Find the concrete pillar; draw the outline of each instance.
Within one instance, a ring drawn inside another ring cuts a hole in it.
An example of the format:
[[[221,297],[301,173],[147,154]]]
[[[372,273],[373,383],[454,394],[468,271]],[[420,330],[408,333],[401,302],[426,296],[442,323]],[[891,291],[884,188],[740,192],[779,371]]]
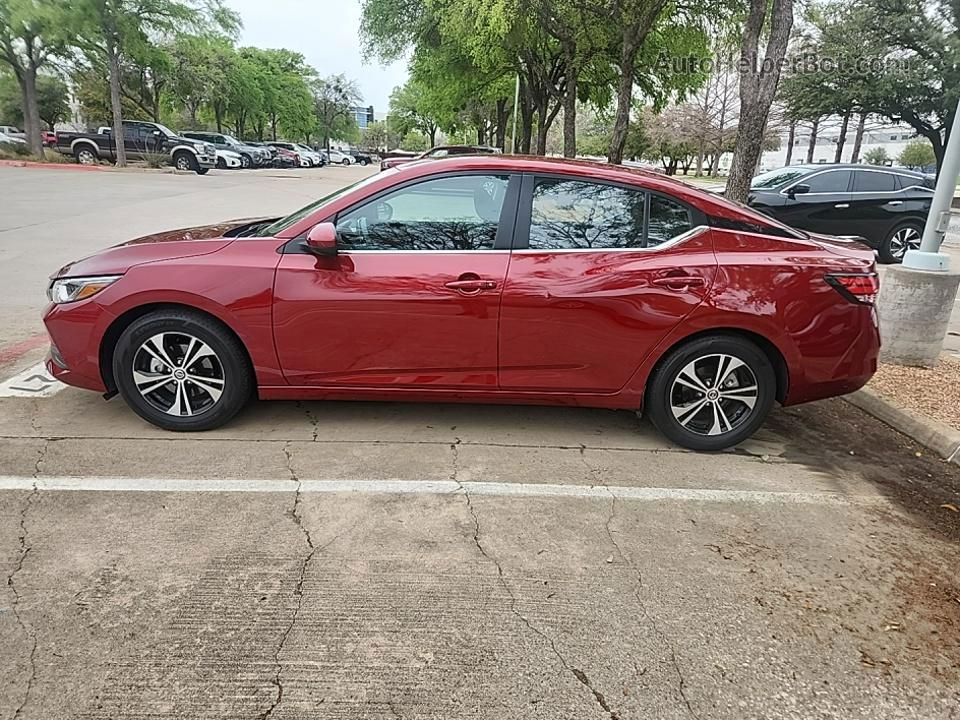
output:
[[[881,283],[881,290],[877,305],[879,316],[882,344],[880,360],[901,365],[932,367],[939,357],[960,282],[960,272],[935,272],[900,266],[889,266]]]

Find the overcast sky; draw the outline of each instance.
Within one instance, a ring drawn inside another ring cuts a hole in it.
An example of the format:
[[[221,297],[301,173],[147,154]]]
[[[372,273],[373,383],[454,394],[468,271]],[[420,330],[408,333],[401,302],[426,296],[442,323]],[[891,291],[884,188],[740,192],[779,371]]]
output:
[[[377,112],[386,112],[389,95],[395,86],[403,84],[407,75],[405,61],[383,67],[376,62],[364,64],[359,41],[360,0],[226,0],[226,4],[241,14],[244,26],[239,45],[251,45],[266,48],[286,48],[303,54],[308,63],[317,69],[321,76],[341,73],[357,81],[366,105],[373,104]]]

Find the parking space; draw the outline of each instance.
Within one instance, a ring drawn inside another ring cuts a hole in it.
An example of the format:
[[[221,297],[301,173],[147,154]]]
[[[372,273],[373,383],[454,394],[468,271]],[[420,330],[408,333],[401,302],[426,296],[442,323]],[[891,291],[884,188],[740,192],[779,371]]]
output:
[[[635,413],[570,408],[327,402],[256,402],[225,428],[197,435],[169,434],[144,423],[120,401],[69,388],[0,397],[0,559],[6,581],[0,591],[0,718],[610,718],[948,718],[960,701],[960,589],[956,577],[960,524],[951,510],[960,473],[839,400],[775,412],[765,428],[746,444],[719,454],[693,454],[670,445]],[[46,275],[71,259],[136,235],[171,227],[289,211],[371,171],[338,167],[288,173],[211,173],[204,177],[133,173],[0,169],[5,206],[0,216],[0,277],[9,291],[0,306],[0,380],[40,384],[24,375],[46,352],[37,336]]]

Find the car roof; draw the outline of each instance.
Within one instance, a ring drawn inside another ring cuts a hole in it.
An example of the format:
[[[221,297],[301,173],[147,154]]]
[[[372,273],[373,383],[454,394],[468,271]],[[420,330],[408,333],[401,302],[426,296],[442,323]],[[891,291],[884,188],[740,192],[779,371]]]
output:
[[[782,170],[793,169],[799,169],[812,171],[817,170],[853,169],[894,172],[900,174],[907,174],[919,177],[923,177],[923,173],[905,168],[896,166],[884,166],[856,163],[814,163],[810,164],[799,164],[786,166],[778,169]]]

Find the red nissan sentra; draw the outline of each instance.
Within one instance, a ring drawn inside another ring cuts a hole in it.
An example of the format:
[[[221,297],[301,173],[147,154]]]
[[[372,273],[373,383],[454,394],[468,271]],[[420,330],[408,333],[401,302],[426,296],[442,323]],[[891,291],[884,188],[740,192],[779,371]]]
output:
[[[421,162],[381,173],[329,195],[285,218],[236,222],[146,236],[66,266],[52,278],[44,320],[52,340],[48,369],[63,382],[112,395],[118,391],[137,414],[159,427],[180,431],[213,429],[226,423],[251,399],[355,399],[559,404],[643,410],[666,436],[685,447],[712,451],[743,441],[761,425],[775,401],[789,405],[854,391],[875,372],[880,339],[874,301],[879,288],[872,250],[851,239],[812,235],[666,177],[615,166],[543,159],[488,156]]]

